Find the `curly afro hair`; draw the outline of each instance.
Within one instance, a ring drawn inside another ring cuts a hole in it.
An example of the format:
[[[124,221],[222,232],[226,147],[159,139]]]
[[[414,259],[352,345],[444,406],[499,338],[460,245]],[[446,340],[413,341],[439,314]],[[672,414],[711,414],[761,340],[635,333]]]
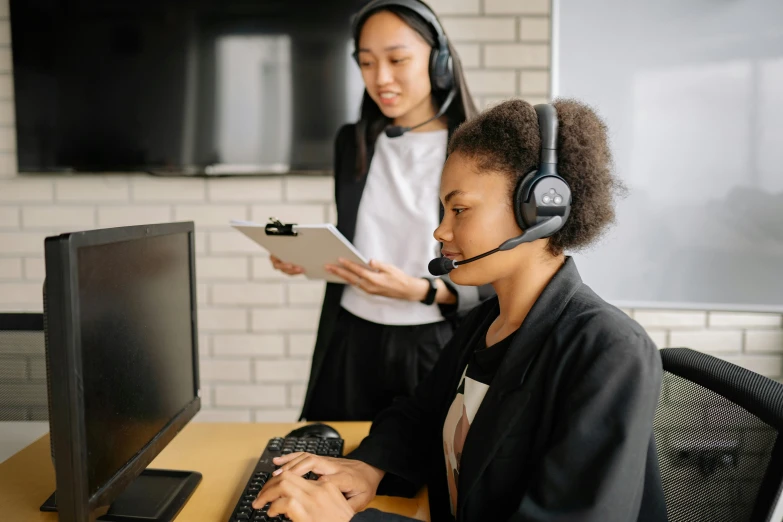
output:
[[[549,239],[548,250],[554,255],[560,255],[565,250],[577,250],[588,246],[602,234],[615,217],[614,206],[615,198],[624,194],[626,189],[613,173],[613,163],[605,124],[589,106],[573,99],[558,99],[553,102],[558,114],[558,172],[568,183],[572,192],[572,202],[570,214],[564,226]],[[541,142],[536,112],[531,104],[519,99],[514,99],[499,104],[461,125],[454,133],[449,143],[448,154],[459,152],[475,162],[479,170],[505,173],[509,179],[509,205],[513,200],[513,192],[518,180],[538,166]]]

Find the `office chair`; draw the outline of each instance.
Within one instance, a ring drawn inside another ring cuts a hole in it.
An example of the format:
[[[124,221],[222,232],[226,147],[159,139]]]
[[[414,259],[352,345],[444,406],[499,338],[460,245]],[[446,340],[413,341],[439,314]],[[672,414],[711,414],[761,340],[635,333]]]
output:
[[[0,421],[48,420],[45,366],[45,350],[43,313],[0,313]]]
[[[712,356],[685,348],[661,349],[664,373],[661,394],[654,422],[656,445],[669,522],[781,522],[772,519],[773,513],[783,500],[783,439],[779,436],[783,429],[783,385],[765,377]]]

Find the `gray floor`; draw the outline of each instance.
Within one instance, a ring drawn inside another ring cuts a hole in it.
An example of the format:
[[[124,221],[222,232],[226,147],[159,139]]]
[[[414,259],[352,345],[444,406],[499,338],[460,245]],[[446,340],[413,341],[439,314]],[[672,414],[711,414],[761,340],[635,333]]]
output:
[[[0,462],[4,461],[17,452],[36,440],[43,435],[48,432],[49,428],[48,422],[34,421],[5,421],[0,423]]]

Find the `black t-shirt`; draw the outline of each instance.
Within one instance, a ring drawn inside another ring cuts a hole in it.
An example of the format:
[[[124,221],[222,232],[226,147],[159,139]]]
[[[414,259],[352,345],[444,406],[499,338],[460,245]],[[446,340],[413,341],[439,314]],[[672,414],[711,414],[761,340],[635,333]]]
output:
[[[512,341],[514,334],[508,336],[494,345],[486,347],[486,334],[478,337],[478,341],[460,381],[443,427],[443,441],[448,483],[453,516],[456,512],[460,464],[464,443],[473,420],[501,364]]]

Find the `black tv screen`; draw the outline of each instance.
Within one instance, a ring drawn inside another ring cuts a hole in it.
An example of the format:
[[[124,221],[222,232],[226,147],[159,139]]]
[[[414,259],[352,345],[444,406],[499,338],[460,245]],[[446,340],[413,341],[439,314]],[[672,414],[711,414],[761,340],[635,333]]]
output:
[[[144,171],[196,174],[261,173],[332,169],[333,138],[340,125],[357,117],[363,87],[359,71],[351,58],[350,16],[364,2],[354,0],[10,0],[19,172],[75,171],[79,172]]]

